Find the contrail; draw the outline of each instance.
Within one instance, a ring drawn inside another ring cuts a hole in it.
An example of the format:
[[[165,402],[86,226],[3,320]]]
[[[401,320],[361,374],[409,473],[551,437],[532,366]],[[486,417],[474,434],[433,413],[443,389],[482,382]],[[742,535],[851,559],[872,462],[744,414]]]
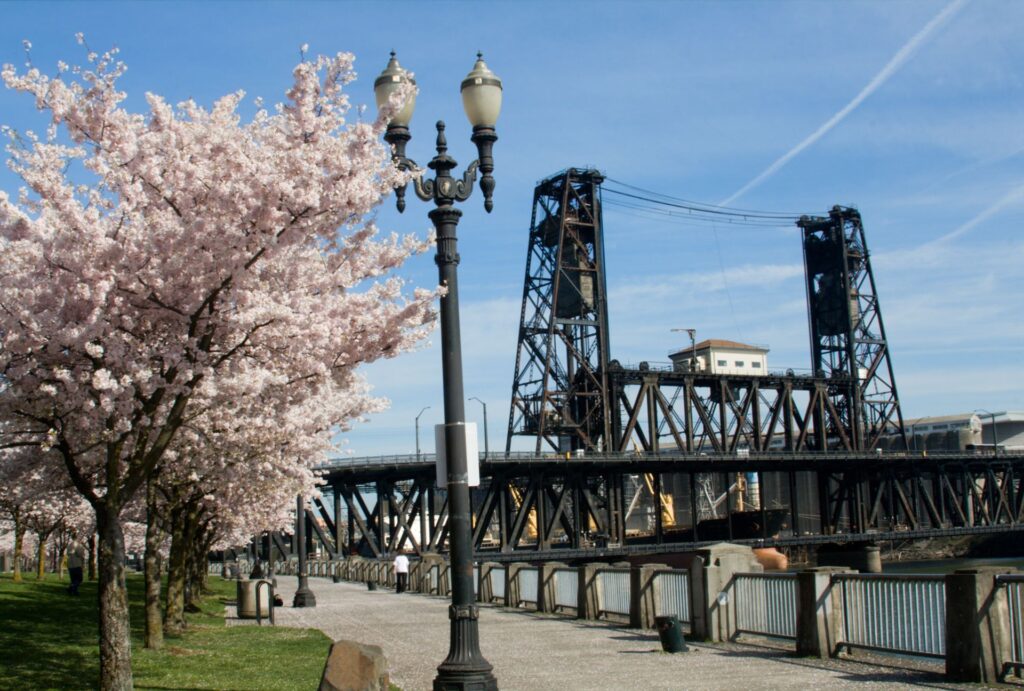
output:
[[[948,233],[936,239],[921,245],[919,249],[934,247],[954,239],[968,232],[978,225],[999,212],[1004,208],[1019,200],[1024,200],[1024,183],[1011,191],[999,200],[974,217]]]
[[[785,166],[791,159],[816,142],[839,123],[894,74],[930,36],[933,32],[963,7],[969,0],[954,0],[941,11],[907,42],[859,93],[845,106],[814,132],[774,162],[765,170],[732,195],[718,204],[722,206],[727,206]]]

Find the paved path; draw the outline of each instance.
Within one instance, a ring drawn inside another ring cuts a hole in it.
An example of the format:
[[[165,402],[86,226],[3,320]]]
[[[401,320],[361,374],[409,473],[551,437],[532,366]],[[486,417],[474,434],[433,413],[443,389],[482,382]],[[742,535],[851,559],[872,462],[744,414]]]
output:
[[[763,646],[691,644],[691,652],[674,655],[662,653],[656,632],[633,630],[622,626],[482,605],[480,619],[481,651],[492,665],[502,691],[546,691],[698,689],[798,689],[802,691],[839,688],[880,689],[916,687],[951,688],[936,671],[917,671],[844,660],[824,662],[790,656],[786,651]],[[381,646],[389,664],[392,682],[406,691],[430,690],[439,663],[447,656],[449,632],[446,598],[412,594],[398,595],[390,590],[369,591],[362,585],[311,578],[309,583],[317,598],[316,608],[279,608],[276,613],[277,625],[318,628],[334,639],[348,639]],[[295,577],[280,576],[278,590],[288,606],[296,588]]]

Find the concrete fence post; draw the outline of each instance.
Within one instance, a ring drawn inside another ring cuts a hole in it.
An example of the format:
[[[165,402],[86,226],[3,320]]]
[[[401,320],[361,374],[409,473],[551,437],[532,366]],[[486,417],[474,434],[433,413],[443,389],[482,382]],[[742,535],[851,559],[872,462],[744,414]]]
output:
[[[520,595],[518,572],[528,564],[521,562],[515,562],[513,563],[508,563],[506,569],[506,585],[505,589],[506,597],[505,606],[512,608],[518,608],[522,600]]]
[[[1005,568],[993,567],[979,567],[971,569],[959,570],[946,576],[946,679],[957,682],[990,683],[1001,681],[1005,672],[1005,663],[1013,659],[1006,588],[997,586],[995,575],[1013,572]]]
[[[418,587],[417,592],[424,594],[440,594],[441,583],[440,572],[440,568],[442,564],[442,560],[439,555],[429,554],[422,557],[418,574]],[[436,591],[432,580],[432,573],[435,567],[438,567],[437,576],[437,582]]]
[[[658,571],[668,569],[667,565],[661,564],[644,564],[640,565],[633,565],[630,570],[630,628],[648,629],[655,628],[656,607],[658,601],[655,576]]]
[[[542,562],[538,568],[538,578],[537,611],[540,612],[552,613],[556,611],[556,593],[555,570],[568,567],[565,563],[557,562]]]
[[[410,592],[419,592],[419,586],[422,567],[422,559],[418,559],[414,561],[410,560],[407,588]]]
[[[482,603],[490,603],[494,601],[494,592],[491,580],[493,570],[500,565],[494,562],[482,562],[479,566],[479,576],[478,595],[477,600]]]
[[[694,561],[691,574],[699,569],[699,579],[690,580],[696,590],[698,586],[702,593],[700,598],[694,595],[693,630],[695,635],[711,641],[730,641],[736,634],[735,598],[733,579],[737,573],[762,573],[764,568],[757,562],[751,547],[726,543],[719,543],[697,551],[698,559]],[[699,598],[700,608],[696,607]]]
[[[849,573],[853,571],[840,567],[819,567],[802,570],[797,575],[796,622],[796,651],[798,655],[827,658],[835,655],[844,624],[840,588],[833,589],[831,583],[832,575],[836,573]]]
[[[578,589],[577,618],[595,620],[599,618],[599,604],[597,584],[597,571],[601,564],[589,563],[578,567]]]
[[[446,597],[451,596],[451,563],[446,560],[442,560],[439,567],[439,576],[438,589],[440,594]]]

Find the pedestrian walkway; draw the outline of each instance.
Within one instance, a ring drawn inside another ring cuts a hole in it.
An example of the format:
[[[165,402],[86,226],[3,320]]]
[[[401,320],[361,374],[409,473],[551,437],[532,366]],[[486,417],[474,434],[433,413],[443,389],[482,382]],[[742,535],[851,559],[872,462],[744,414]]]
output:
[[[888,689],[912,687],[967,688],[945,683],[938,671],[910,670],[849,660],[823,661],[794,657],[784,650],[760,645],[728,644],[691,644],[691,652],[672,655],[662,653],[657,633],[613,624],[483,605],[479,616],[481,651],[492,665],[502,691],[666,690],[739,689]],[[407,691],[430,690],[437,666],[447,656],[449,636],[448,599],[411,593],[399,595],[392,590],[368,591],[364,585],[318,578],[308,579],[317,600],[317,607],[295,609],[289,606],[298,583],[295,577],[279,576],[278,590],[287,606],[275,610],[277,625],[320,629],[333,639],[345,639],[381,646],[388,661],[392,683]]]

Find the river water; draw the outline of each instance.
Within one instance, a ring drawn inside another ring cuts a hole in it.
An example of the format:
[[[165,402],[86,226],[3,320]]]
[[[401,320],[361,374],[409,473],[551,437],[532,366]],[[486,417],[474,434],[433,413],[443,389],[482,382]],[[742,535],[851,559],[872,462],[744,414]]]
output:
[[[966,569],[984,566],[994,566],[1024,570],[1024,557],[1005,557],[1003,558],[962,558],[918,561],[906,561],[886,562],[883,558],[883,572],[894,574],[947,574],[959,569]]]

